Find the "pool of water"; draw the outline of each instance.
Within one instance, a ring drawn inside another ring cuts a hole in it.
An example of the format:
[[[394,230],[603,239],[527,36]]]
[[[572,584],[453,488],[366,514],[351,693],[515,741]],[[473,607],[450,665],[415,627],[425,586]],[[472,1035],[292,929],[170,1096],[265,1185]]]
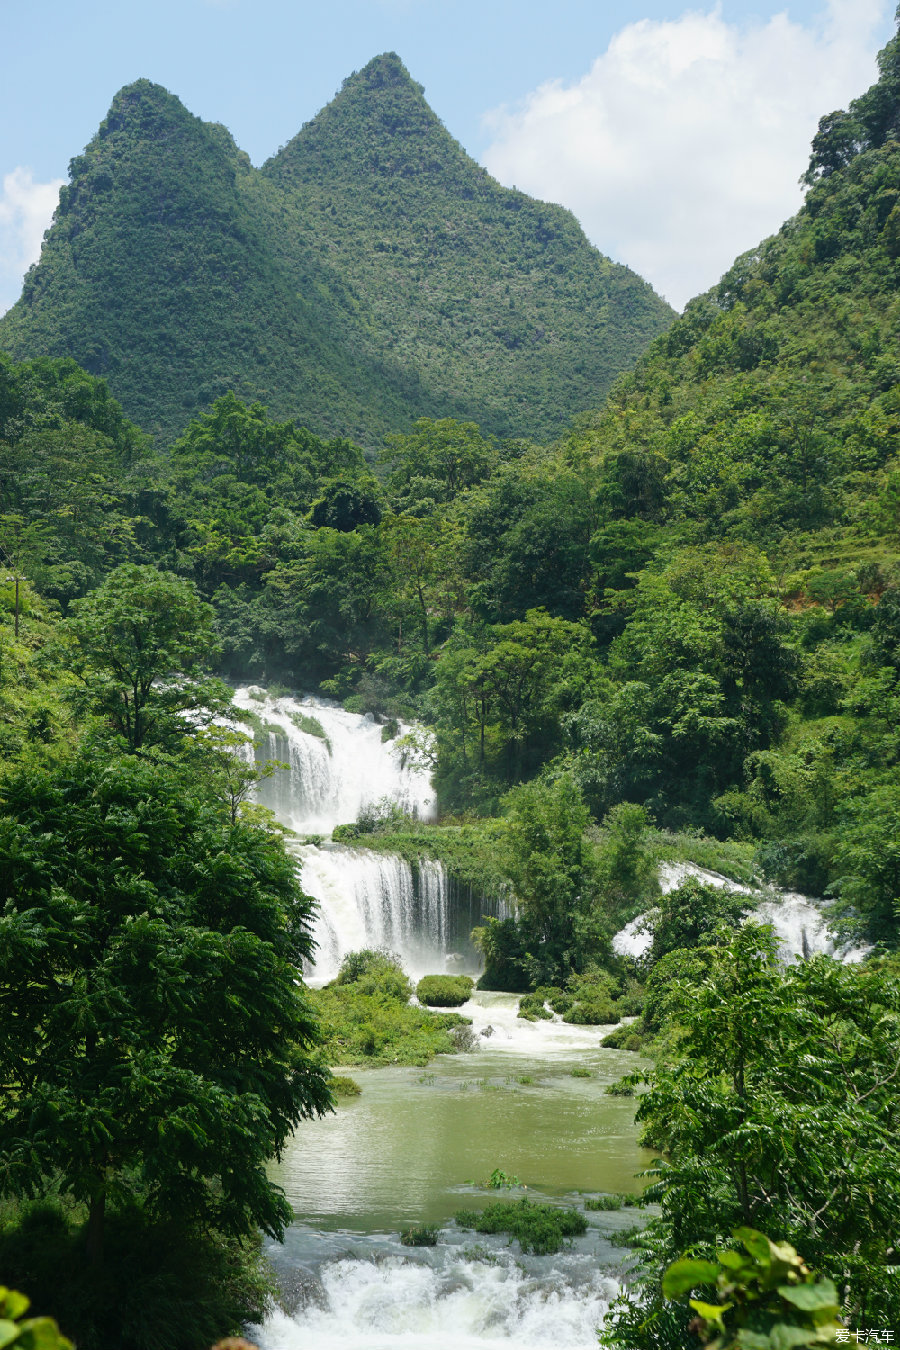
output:
[[[615,1235],[641,1219],[636,1210],[590,1213],[590,1232],[555,1257],[524,1256],[502,1236],[483,1237],[456,1227],[451,1216],[461,1208],[480,1208],[492,1199],[525,1197],[575,1205],[588,1193],[636,1191],[653,1154],[637,1146],[633,1099],[606,1095],[605,1087],[640,1064],[634,1055],[600,1048],[604,1028],[576,1028],[558,1022],[529,1024],[517,1019],[515,996],[483,993],[460,1011],[471,1017],[480,1045],[474,1053],[439,1057],[424,1069],[397,1067],[351,1071],[363,1089],[360,1098],[343,1099],[335,1115],[300,1127],[271,1175],[284,1189],[296,1218],[284,1242],[269,1249],[283,1291],[283,1306],[253,1332],[263,1350],[401,1350],[469,1350],[515,1342],[518,1350],[595,1347],[595,1330],[618,1287],[628,1252],[615,1244]],[[401,1229],[420,1222],[440,1226],[438,1246],[406,1249],[398,1242]],[[496,1167],[519,1180],[514,1190],[491,1192],[483,1184]]]

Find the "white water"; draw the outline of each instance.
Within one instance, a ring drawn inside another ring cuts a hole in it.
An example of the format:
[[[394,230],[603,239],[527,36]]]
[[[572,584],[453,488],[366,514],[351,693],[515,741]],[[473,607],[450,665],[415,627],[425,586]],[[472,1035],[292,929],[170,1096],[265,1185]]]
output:
[[[237,707],[255,712],[271,730],[265,738],[262,758],[287,762],[288,770],[278,771],[261,786],[260,799],[276,813],[281,821],[301,835],[330,834],[336,825],[356,822],[361,810],[389,800],[417,818],[429,820],[434,818],[436,800],[422,756],[396,743],[415,729],[401,723],[398,739],[382,741],[383,728],[371,716],[348,713],[335,704],[312,698],[270,698],[254,686],[237,689],[234,700]],[[328,740],[304,731],[293,719],[308,716],[318,721]]]
[[[235,705],[254,712],[264,723],[265,734],[257,740],[257,758],[285,764],[259,785],[258,799],[300,837],[328,836],[337,824],[354,824],[362,812],[394,803],[408,814],[425,821],[434,819],[436,800],[424,754],[398,742],[419,729],[401,723],[397,737],[383,741],[383,728],[370,716],[354,715],[327,701],[312,698],[270,697],[261,689],[251,686],[236,690]],[[320,903],[314,933],[317,946],[315,965],[307,975],[316,984],[335,977],[346,953],[377,946],[396,953],[414,980],[427,973],[478,973],[478,960],[469,935],[486,913],[497,914],[497,903],[480,896],[455,894],[441,862],[424,859],[414,865],[395,855],[318,840],[295,845],[304,889]],[[305,731],[297,722],[304,717],[316,719],[325,737]]]
[[[825,915],[812,899],[797,893],[755,891],[719,874],[690,863],[662,863],[659,869],[659,882],[663,895],[677,888],[690,876],[705,884],[756,897],[758,901],[749,915],[756,921],[771,925],[778,940],[781,959],[787,963],[821,954],[832,955],[845,962],[860,961],[867,949],[842,947],[829,929]],[[613,948],[621,954],[639,957],[648,951],[652,943],[652,912],[635,918],[613,938]]]
[[[514,1344],[518,1350],[596,1350],[596,1329],[619,1288],[614,1279],[599,1273],[593,1259],[547,1258],[525,1262],[504,1249],[486,1251],[488,1259],[480,1259],[474,1243],[441,1246],[426,1252],[408,1253],[395,1241],[369,1242],[369,1252],[336,1253],[311,1272],[294,1315],[278,1310],[255,1333],[263,1350],[441,1350],[497,1350],[497,1346]]]

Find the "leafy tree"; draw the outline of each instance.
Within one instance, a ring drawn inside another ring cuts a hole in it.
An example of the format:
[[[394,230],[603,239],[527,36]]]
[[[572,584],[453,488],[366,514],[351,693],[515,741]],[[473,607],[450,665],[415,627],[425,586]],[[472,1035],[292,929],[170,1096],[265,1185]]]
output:
[[[212,610],[199,600],[192,586],[184,580],[149,567],[126,564],[114,571],[100,587],[73,606],[69,625],[87,669],[92,672],[91,699],[105,713],[133,753],[187,725],[176,716],[189,710],[198,713],[205,707],[209,716],[223,700],[223,693],[185,678],[196,667],[209,664],[216,651]]]
[[[0,1128],[3,1193],[19,1197],[40,1194],[51,1180],[89,1206],[88,1247],[93,1261],[101,1261],[107,1201],[137,1197],[151,1214],[245,1235],[258,1227],[278,1236],[291,1215],[288,1205],[264,1174],[267,1160],[280,1150],[297,1121],[329,1108],[327,1076],[310,1057],[317,1031],[298,983],[301,961],[311,956],[311,902],[300,890],[280,837],[237,820],[189,768],[164,767],[127,754],[104,762],[81,757],[50,768],[12,775],[3,786],[0,808],[0,882],[6,902],[0,923],[0,1007],[5,1030],[0,1049],[0,1070],[8,1094]]]
[[[753,898],[744,893],[725,887],[704,884],[694,877],[688,877],[677,887],[660,897],[651,920],[653,937],[650,959],[654,964],[676,949],[692,949],[709,945],[721,927],[734,931],[754,905]]]
[[[685,1331],[696,1334],[714,1350],[741,1350],[742,1345],[757,1350],[834,1344],[840,1313],[835,1286],[829,1278],[816,1277],[790,1243],[777,1243],[751,1228],[739,1227],[732,1236],[744,1246],[744,1253],[729,1249],[717,1251],[715,1262],[685,1258],[672,1264],[663,1275],[662,1291],[665,1298],[677,1300],[698,1286],[716,1285],[717,1303],[692,1298],[689,1305],[695,1314]]]
[[[851,1323],[891,1324],[898,1311],[895,1282],[889,1272],[900,1199],[891,1178],[896,1165],[899,985],[893,976],[820,958],[785,969],[778,964],[771,932],[748,923],[719,952],[700,984],[684,985],[674,1016],[681,1033],[671,1061],[648,1076],[650,1088],[637,1106],[647,1142],[666,1150],[647,1198],[661,1203],[661,1217],[650,1221],[644,1246],[654,1261],[666,1262],[688,1251],[706,1259],[734,1227],[741,1224],[780,1232],[808,1252],[810,1261],[838,1276]],[[660,1344],[650,1335],[641,1344]]]
[[[584,967],[587,950],[596,949],[598,923],[595,858],[584,834],[589,815],[574,780],[566,776],[551,784],[529,783],[513,790],[505,799],[509,822],[505,851],[505,869],[514,889],[519,939],[524,953],[521,961],[532,985],[563,983],[570,972]]]

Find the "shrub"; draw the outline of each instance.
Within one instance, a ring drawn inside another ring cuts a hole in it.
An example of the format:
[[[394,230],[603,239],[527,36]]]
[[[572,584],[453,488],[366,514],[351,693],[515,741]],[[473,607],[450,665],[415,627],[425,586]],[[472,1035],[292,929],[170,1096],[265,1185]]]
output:
[[[575,1025],[604,1025],[614,1023],[619,1020],[616,1005],[610,1001],[601,998],[595,1001],[577,1001],[564,1015],[564,1022]]]
[[[449,1032],[455,1051],[462,1053],[471,1053],[479,1049],[480,1042],[479,1037],[468,1023],[450,1027]]]
[[[416,990],[417,997],[422,1004],[441,1007],[456,1007],[469,1000],[475,982],[467,976],[428,975],[422,978],[418,983]]]
[[[612,1193],[603,1195],[585,1200],[584,1207],[586,1211],[617,1211],[623,1208],[637,1204],[640,1197],[633,1194]]]
[[[437,1245],[439,1228],[424,1225],[420,1225],[403,1230],[400,1235],[401,1244],[408,1247],[433,1247]]]
[[[623,1049],[631,1051],[639,1051],[643,1045],[643,1037],[637,1025],[629,1024],[620,1026],[602,1038],[600,1043],[603,1048],[616,1049]]]
[[[333,1075],[330,1080],[329,1085],[333,1095],[337,1097],[353,1097],[361,1095],[362,1090],[359,1084],[353,1079],[347,1076]]]
[[[546,1007],[542,994],[534,993],[527,995],[520,1000],[517,1016],[530,1021],[541,1020],[552,1020],[553,1015]]]
[[[523,1253],[533,1252],[538,1255],[553,1254],[562,1248],[566,1239],[587,1232],[587,1221],[580,1211],[541,1204],[534,1204],[524,1199],[517,1202],[497,1202],[489,1205],[480,1213],[468,1209],[456,1212],[455,1219],[458,1226],[482,1233],[509,1233],[511,1240],[518,1240]]]
[[[335,983],[340,986],[352,984],[358,986],[361,992],[407,1002],[412,993],[412,986],[402,967],[398,956],[383,949],[363,949],[348,954],[344,957]]]

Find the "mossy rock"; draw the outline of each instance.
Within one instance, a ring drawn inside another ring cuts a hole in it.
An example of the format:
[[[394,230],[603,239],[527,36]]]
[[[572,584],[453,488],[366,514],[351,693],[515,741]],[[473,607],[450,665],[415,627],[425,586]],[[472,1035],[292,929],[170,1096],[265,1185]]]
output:
[[[552,1020],[553,1014],[547,1009],[542,993],[537,992],[525,996],[520,1001],[517,1016],[527,1021],[546,1020]]]
[[[590,1001],[584,1001],[578,1000],[563,1015],[563,1020],[567,1023],[575,1025],[604,1025],[614,1023],[619,1020],[616,1005],[606,1000]]]
[[[440,1007],[457,1007],[469,1000],[475,982],[468,976],[429,975],[422,978],[418,983],[416,993],[420,1003],[424,1005]]]

